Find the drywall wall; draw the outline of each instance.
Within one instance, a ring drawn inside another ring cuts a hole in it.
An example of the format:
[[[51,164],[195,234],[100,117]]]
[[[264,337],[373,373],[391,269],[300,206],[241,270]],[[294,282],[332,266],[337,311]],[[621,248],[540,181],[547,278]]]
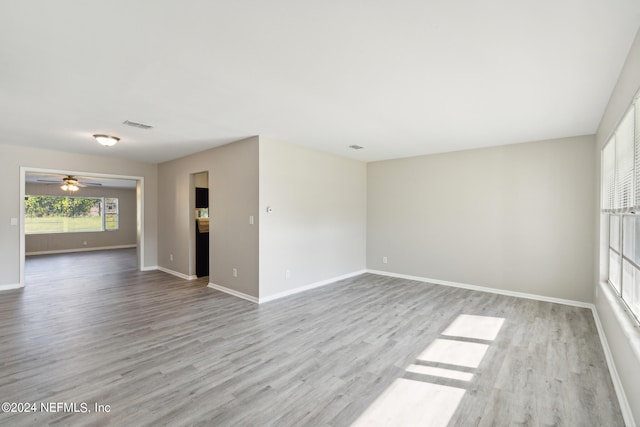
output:
[[[0,180],[3,184],[4,203],[0,204],[0,263],[0,287],[20,284],[20,225],[12,225],[11,218],[20,218],[20,167],[69,171],[80,175],[92,173],[144,177],[144,244],[143,267],[155,267],[157,259],[156,247],[157,225],[157,165],[131,161],[110,157],[78,154],[10,145],[0,145]]]
[[[205,172],[200,172],[202,173],[198,173],[194,174],[194,183],[195,187],[200,188],[208,188],[208,174]]]
[[[608,226],[603,216],[598,215],[594,233],[597,240],[596,264],[598,268],[594,282],[595,304],[621,383],[631,412],[636,424],[640,423],[640,384],[637,380],[640,369],[640,331],[624,310],[622,305],[612,293],[606,281],[608,274],[607,250],[608,246]],[[599,191],[601,150],[632,101],[634,96],[640,88],[640,30],[635,39],[603,116],[597,132],[595,152],[596,156],[597,182]],[[593,210],[599,213],[599,204],[595,204]]]
[[[593,223],[594,185],[594,137],[585,136],[377,162],[368,164],[368,202],[367,267],[371,269],[461,283],[585,302],[592,302]]]
[[[366,164],[292,144],[278,142],[260,137],[260,299],[281,295],[313,284],[365,269],[366,233]],[[268,213],[266,208],[271,208],[272,212]]]
[[[137,226],[136,215],[136,189],[105,188],[95,187],[85,187],[73,196],[82,197],[99,197],[118,198],[119,222],[118,230],[97,232],[85,232],[42,234],[25,234],[25,248],[27,255],[34,253],[62,251],[85,250],[96,248],[131,246],[136,246],[136,231]],[[42,195],[65,196],[70,195],[60,189],[60,185],[54,185],[26,183],[25,195]]]
[[[253,137],[158,165],[159,203],[158,265],[169,270],[188,276],[194,276],[195,236],[194,198],[195,174],[208,171],[210,231],[210,269],[209,282],[257,298],[258,290],[258,137]],[[249,216],[254,216],[254,225],[249,223]],[[232,273],[234,267],[237,271],[237,278]]]

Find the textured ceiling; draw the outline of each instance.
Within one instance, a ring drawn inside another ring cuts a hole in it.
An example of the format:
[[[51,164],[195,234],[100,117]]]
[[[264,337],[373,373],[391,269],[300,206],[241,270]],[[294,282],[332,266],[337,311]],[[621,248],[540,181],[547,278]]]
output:
[[[366,161],[594,133],[640,23],[640,0],[505,0],[341,1],[305,2],[297,0],[249,1],[174,0],[2,1],[0,22],[0,143],[34,146],[155,162],[162,162],[253,135],[295,143]],[[111,148],[100,147],[90,138],[93,133],[115,134],[123,140]],[[125,119],[151,124],[155,128],[144,130],[123,126]],[[366,147],[362,151],[349,150],[351,143]]]

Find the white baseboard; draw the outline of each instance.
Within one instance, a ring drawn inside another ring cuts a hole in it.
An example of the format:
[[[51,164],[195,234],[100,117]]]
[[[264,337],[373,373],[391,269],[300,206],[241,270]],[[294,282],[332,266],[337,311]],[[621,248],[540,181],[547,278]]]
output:
[[[633,415],[620,378],[616,368],[614,360],[603,328],[595,306],[593,306],[592,309],[593,315],[604,353],[616,394],[618,398],[619,404],[626,427],[636,427]]]
[[[207,287],[220,291],[224,293],[244,299],[253,303],[259,303],[258,298],[226,287],[212,283],[209,283]]]
[[[367,272],[365,269],[358,271],[335,277],[310,284],[306,285],[282,292],[272,295],[264,297],[259,298],[259,304],[264,303],[295,294],[319,287],[334,283],[338,281],[346,279],[363,274]]]
[[[170,269],[164,268],[166,267],[157,266],[156,269],[163,272],[170,274],[183,279],[186,280],[193,280],[197,279],[197,276],[193,276],[184,274]]]
[[[139,270],[142,271],[150,271],[159,270],[159,268],[156,264],[155,266],[144,266]]]
[[[408,275],[382,271],[374,270],[367,270],[368,273],[386,276],[429,283],[478,291],[516,297],[560,304],[592,309],[594,304],[571,300],[544,296],[540,295],[499,289],[448,281]]]
[[[0,285],[0,291],[4,291],[9,290],[23,288],[24,286],[18,283],[19,284],[14,284]]]
[[[98,251],[106,250],[123,249],[136,248],[135,244],[131,245],[123,245],[100,247],[85,247],[74,249],[53,250],[47,251],[26,252],[25,256],[43,255],[81,252]]]

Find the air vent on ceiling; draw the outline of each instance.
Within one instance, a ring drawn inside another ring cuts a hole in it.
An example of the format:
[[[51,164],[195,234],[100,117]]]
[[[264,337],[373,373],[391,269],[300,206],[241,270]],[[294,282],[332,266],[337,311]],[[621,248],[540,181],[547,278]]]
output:
[[[355,150],[359,150],[364,148],[363,146],[355,145],[351,145],[348,147]]]
[[[134,127],[147,130],[153,128],[153,126],[141,123],[128,120],[124,120],[123,124]]]

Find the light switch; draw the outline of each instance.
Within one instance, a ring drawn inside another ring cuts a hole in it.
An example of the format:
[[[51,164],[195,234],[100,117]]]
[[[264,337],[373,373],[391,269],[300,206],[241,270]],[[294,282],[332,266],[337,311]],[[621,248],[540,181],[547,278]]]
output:
[[[10,225],[13,226],[17,226],[18,224],[18,218],[11,218],[10,221]]]

